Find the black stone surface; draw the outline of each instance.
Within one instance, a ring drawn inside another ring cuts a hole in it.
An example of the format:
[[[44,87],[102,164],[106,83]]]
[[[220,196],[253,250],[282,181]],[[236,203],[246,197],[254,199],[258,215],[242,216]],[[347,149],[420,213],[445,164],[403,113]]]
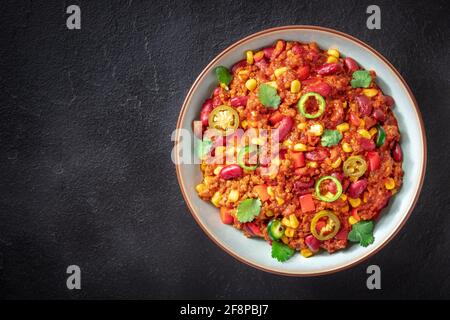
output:
[[[234,1],[83,1],[2,1],[0,13],[0,158],[0,298],[268,298],[285,299],[326,298],[450,298],[449,170],[449,70],[449,1]],[[172,144],[170,137],[183,99],[195,78],[209,61],[227,46],[249,34],[271,27],[290,24],[310,24],[333,28],[355,36],[377,49],[395,65],[410,85],[419,103],[427,129],[428,147],[428,168],[422,195],[410,219],[399,235],[379,253],[361,265],[336,274],[314,278],[290,278],[264,273],[237,261],[221,250],[206,237],[190,215],[180,193],[170,155]],[[77,31],[67,30],[65,9],[69,4],[79,4],[82,12],[82,29]],[[366,287],[366,267],[377,263],[382,269],[382,290],[369,291]],[[382,30],[367,30],[365,9],[371,4],[379,4],[382,12]],[[70,291],[66,288],[66,267],[73,263],[82,268],[82,289]]]

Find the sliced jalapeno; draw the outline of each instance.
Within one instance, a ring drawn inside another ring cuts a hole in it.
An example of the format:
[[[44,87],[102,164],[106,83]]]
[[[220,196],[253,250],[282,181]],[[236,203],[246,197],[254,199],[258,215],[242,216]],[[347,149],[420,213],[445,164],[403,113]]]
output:
[[[314,92],[310,92],[305,94],[300,98],[300,99],[298,103],[298,109],[301,114],[306,118],[311,119],[317,118],[321,116],[324,113],[326,105],[325,99],[319,94]],[[316,113],[312,114],[308,113],[306,110],[306,103],[310,97],[314,97],[315,98],[319,108],[318,109]]]
[[[217,130],[223,135],[227,135],[232,133],[238,128],[239,124],[239,115],[237,111],[233,108],[225,105],[221,105],[213,109],[210,114],[208,120],[209,127]]]
[[[335,214],[330,211],[322,210],[315,215],[311,221],[310,230],[314,237],[321,241],[327,240],[333,238],[338,232],[340,228],[340,222],[338,218]],[[323,218],[327,218],[327,222],[323,222]]]
[[[386,135],[385,131],[383,127],[379,125],[377,125],[377,130],[376,145],[377,147],[381,147],[384,143],[385,141]]]
[[[353,177],[357,178],[361,176],[366,172],[367,168],[367,164],[364,158],[360,156],[351,156],[344,162],[343,167],[344,175],[349,177]]]
[[[253,152],[258,152],[258,150],[256,146],[252,145],[248,145],[244,147],[239,151],[237,159],[239,166],[245,170],[249,170],[251,171],[255,170],[260,166],[257,164],[253,166],[248,166],[246,163],[245,156]]]
[[[273,240],[275,241],[280,239],[283,236],[285,229],[280,220],[276,219],[272,219],[269,223],[267,227],[269,237]]]
[[[319,200],[327,202],[331,202],[335,201],[341,196],[342,192],[342,186],[339,180],[336,178],[332,176],[324,176],[317,181],[315,185],[315,193],[317,197]],[[334,195],[322,195],[321,192],[320,188],[321,184],[326,180],[330,180],[336,185],[337,191]]]

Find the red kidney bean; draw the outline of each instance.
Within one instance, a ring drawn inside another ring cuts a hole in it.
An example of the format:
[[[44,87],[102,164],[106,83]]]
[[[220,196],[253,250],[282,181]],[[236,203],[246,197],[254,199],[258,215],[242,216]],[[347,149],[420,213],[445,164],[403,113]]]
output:
[[[309,249],[313,252],[317,252],[320,248],[320,244],[321,244],[320,240],[319,240],[312,235],[310,234],[305,238],[305,242]]]
[[[326,63],[323,65],[318,69],[317,68],[317,73],[320,75],[327,75],[334,74],[342,70],[342,68],[341,64],[337,63]]]
[[[383,100],[386,105],[386,106],[391,107],[395,104],[395,103],[394,99],[390,96],[385,95],[384,97],[383,95]]]
[[[317,93],[324,97],[328,96],[331,92],[331,86],[326,83],[317,83],[319,84],[312,85],[308,87],[308,89],[309,91]]]
[[[315,63],[319,58],[319,56],[318,52],[309,50],[306,56],[307,60],[308,58],[311,62]]]
[[[300,180],[295,181],[293,187],[294,192],[300,191],[300,190],[304,189],[308,189],[314,186],[314,181],[315,180],[311,179],[307,182],[304,182]]]
[[[278,130],[278,134],[279,140],[280,142],[284,140],[293,127],[294,121],[291,117],[285,116],[284,116],[282,120],[279,123],[279,125],[277,129]]]
[[[335,172],[330,175],[334,177],[337,179],[342,183],[342,182],[344,178],[344,174],[341,172]]]
[[[403,157],[403,155],[401,147],[399,143],[396,143],[392,151],[392,155],[394,160],[397,162],[398,162],[402,161]]]
[[[356,100],[358,107],[360,115],[364,117],[364,116],[368,116],[371,114],[372,108],[372,103],[368,97],[364,95],[361,95],[356,97]]]
[[[272,55],[274,51],[275,47],[265,47],[267,48],[263,48],[264,55],[267,59],[271,59]]]
[[[230,164],[232,165],[228,165],[222,168],[219,174],[221,178],[227,180],[241,177],[243,174],[243,170],[239,165],[235,164]]]
[[[364,191],[367,187],[368,183],[366,179],[362,179],[352,183],[349,187],[347,191],[350,197],[355,199],[360,197],[360,196]]]
[[[310,69],[308,65],[300,67],[299,68],[297,72],[297,73],[299,80],[304,80],[308,78],[310,74]]]
[[[286,156],[287,152],[287,149],[280,149],[279,152],[279,156],[281,160],[284,160]]]
[[[376,119],[376,120],[380,122],[384,122],[386,120],[386,116],[384,112],[380,109],[375,109],[372,114],[372,117]]]
[[[216,87],[213,92],[213,97],[219,96],[219,95],[221,91],[221,87]]]
[[[207,128],[208,124],[209,115],[213,109],[213,100],[211,99],[206,99],[202,106],[200,114],[200,119],[202,123],[203,126]]]
[[[348,70],[351,72],[357,71],[359,68],[359,67],[355,60],[350,57],[348,57],[344,59],[344,63]]]
[[[371,151],[375,149],[375,144],[373,140],[364,138],[359,138],[358,141],[359,144],[362,149],[366,151]]]
[[[242,106],[246,106],[248,98],[248,96],[235,96],[237,97],[233,97],[230,101],[231,106],[234,107]]]
[[[215,96],[214,95],[212,103],[213,107],[216,107],[222,104],[222,101],[219,95]]]
[[[261,236],[262,234],[260,229],[258,225],[253,222],[247,222],[249,223],[245,223],[244,226],[245,230],[253,236]]]
[[[291,50],[293,54],[297,55],[301,55],[304,51],[303,47],[301,45],[297,44],[295,44],[292,48]]]
[[[244,60],[241,60],[236,63],[232,66],[231,71],[232,73],[236,73],[235,72],[238,68],[247,66],[247,62],[246,59],[242,59]]]
[[[306,152],[305,155],[306,159],[310,160],[311,161],[322,161],[329,156],[329,152],[327,150],[323,149],[318,149],[320,150],[309,151],[311,152]]]

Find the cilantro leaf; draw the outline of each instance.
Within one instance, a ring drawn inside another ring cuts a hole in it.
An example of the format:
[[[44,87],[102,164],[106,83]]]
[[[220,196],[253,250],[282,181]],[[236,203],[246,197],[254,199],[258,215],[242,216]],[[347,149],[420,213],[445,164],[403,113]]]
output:
[[[199,159],[203,159],[203,158],[211,149],[213,144],[211,140],[206,138],[202,140],[198,139],[196,139],[196,141],[194,145],[195,153]]]
[[[261,207],[261,202],[259,198],[253,199],[248,199],[244,200],[238,205],[237,210],[237,217],[239,222],[243,223],[252,221],[255,217],[259,215]]]
[[[282,243],[277,241],[273,241],[272,243],[272,247],[271,256],[280,262],[284,262],[286,261],[294,255],[295,251],[295,250],[286,245]]]
[[[267,84],[261,84],[258,91],[258,97],[260,101],[264,106],[269,108],[278,109],[278,107],[281,101],[281,99],[279,95],[277,95],[277,89]]]
[[[365,70],[356,70],[352,75],[351,86],[354,88],[362,87],[363,88],[367,88],[370,84],[372,80],[369,71]]]
[[[232,79],[232,76],[227,68],[223,66],[219,66],[214,69],[214,70],[216,77],[219,83],[221,83],[227,86],[229,85]]]
[[[360,221],[352,226],[352,229],[348,235],[348,240],[354,242],[359,242],[361,246],[366,247],[374,242],[375,239],[373,235],[373,230],[374,226],[373,221]]]
[[[325,147],[329,147],[337,145],[342,138],[342,134],[337,130],[330,130],[326,129],[323,134],[321,138],[321,145]]]

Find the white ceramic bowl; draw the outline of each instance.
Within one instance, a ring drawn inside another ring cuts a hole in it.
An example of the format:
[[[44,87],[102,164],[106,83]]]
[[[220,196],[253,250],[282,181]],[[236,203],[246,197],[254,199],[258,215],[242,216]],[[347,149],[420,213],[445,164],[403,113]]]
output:
[[[287,26],[267,30],[248,36],[227,48],[208,64],[193,84],[183,104],[176,128],[182,128],[192,131],[192,122],[198,119],[202,102],[210,96],[217,83],[212,69],[219,65],[230,66],[242,59],[246,50],[255,50],[272,44],[279,39],[307,42],[316,42],[322,49],[337,47],[344,56],[352,56],[364,69],[374,69],[377,74],[377,81],[383,92],[393,97],[396,103],[393,110],[398,121],[401,134],[401,141],[404,157],[403,167],[405,174],[402,188],[398,194],[391,198],[390,204],[384,211],[375,226],[374,234],[375,242],[367,248],[352,244],[346,249],[330,255],[325,252],[307,259],[298,254],[283,264],[271,258],[271,249],[267,242],[259,239],[247,239],[239,230],[221,223],[217,208],[199,198],[194,187],[203,179],[198,165],[188,165],[182,164],[176,166],[177,174],[182,193],[193,216],[202,229],[217,245],[242,262],[266,271],[284,275],[307,276],[325,274],[345,269],[358,263],[374,254],[390,241],[405,223],[411,213],[418,198],[424,178],[426,165],[426,141],[423,123],[416,101],[406,83],[395,68],[380,54],[368,45],[346,34],[334,30],[312,26]],[[177,135],[175,145],[180,139]]]

